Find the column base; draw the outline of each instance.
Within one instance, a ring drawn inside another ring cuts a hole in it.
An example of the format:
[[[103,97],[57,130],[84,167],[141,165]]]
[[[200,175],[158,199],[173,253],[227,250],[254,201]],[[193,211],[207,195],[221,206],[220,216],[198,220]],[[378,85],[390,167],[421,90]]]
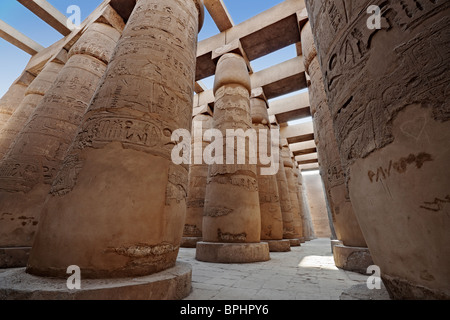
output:
[[[180,247],[187,248],[196,248],[196,246],[197,242],[202,241],[202,237],[182,237],[182,238],[181,242]]]
[[[409,281],[405,279],[401,279],[397,277],[390,276],[386,274],[382,274],[381,277],[384,284],[388,292],[390,297],[395,300],[450,300],[450,289],[446,292],[435,289],[432,289]]]
[[[333,254],[336,267],[349,271],[357,272],[362,274],[367,275],[367,268],[374,264],[368,248],[358,247],[352,247],[341,245],[335,245],[333,250]]]
[[[203,262],[224,263],[245,263],[262,262],[270,260],[269,248],[269,244],[265,242],[259,243],[220,243],[198,242],[196,249],[196,259]]]
[[[0,269],[13,268],[19,268],[26,267],[31,249],[31,247],[12,247],[8,248],[0,248]]]
[[[297,247],[301,246],[301,242],[300,239],[286,239],[289,240],[291,248],[292,247]]]
[[[331,243],[331,251],[333,254],[334,250],[334,246],[339,245],[343,245],[343,242],[339,240],[333,240],[332,238]]]
[[[290,241],[288,240],[262,240],[260,241],[268,243],[270,252],[287,252],[291,251],[290,245]]]
[[[26,273],[25,268],[6,270],[0,273],[0,300],[180,300],[188,296],[191,292],[192,267],[188,263],[177,262],[175,267],[166,270],[152,275],[135,278],[113,279],[83,279],[81,270],[81,290],[68,290],[66,279],[47,278],[34,276]]]
[[[299,238],[301,243],[305,243],[306,242],[306,238],[305,237],[301,237]]]

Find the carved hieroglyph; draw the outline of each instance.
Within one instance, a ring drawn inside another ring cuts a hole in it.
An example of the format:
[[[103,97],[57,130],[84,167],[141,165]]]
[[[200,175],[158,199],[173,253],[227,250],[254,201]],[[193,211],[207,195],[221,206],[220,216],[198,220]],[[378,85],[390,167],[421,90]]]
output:
[[[283,222],[278,189],[276,175],[262,175],[260,170],[266,166],[261,163],[261,159],[259,157],[257,167],[257,174],[259,194],[259,198],[261,217],[261,240],[283,240]],[[252,97],[250,102],[253,126],[259,138],[260,135],[260,130],[266,130],[267,134],[267,150],[271,151],[272,142],[271,137],[269,116],[267,108],[267,104],[265,100],[257,97]],[[259,154],[263,152],[259,149]]]
[[[30,256],[27,272],[38,275],[64,277],[68,265],[77,264],[85,278],[110,278],[149,275],[174,266],[176,261],[183,230],[186,207],[188,167],[173,164],[170,156],[175,143],[171,141],[172,132],[178,129],[190,130],[191,126],[196,58],[197,37],[203,6],[202,1],[184,0],[170,0],[162,1],[138,0],[119,41],[101,84],[95,95],[87,112],[83,118],[81,128],[52,185],[51,193],[42,212],[42,218]]]
[[[31,82],[36,78],[34,76],[25,70],[22,75],[16,80],[5,94],[0,100],[0,130],[2,129],[16,109],[20,104],[25,96],[26,91]]]
[[[303,229],[303,225],[301,209],[299,205],[297,194],[296,179],[294,176],[294,165],[291,159],[290,154],[290,150],[286,139],[281,139],[282,150],[281,151],[281,156],[283,160],[283,164],[285,169],[287,184],[290,200],[292,208],[293,220],[294,231],[298,238],[299,238],[303,241],[304,240]]]
[[[202,239],[202,231],[203,215],[209,166],[205,163],[203,158],[199,159],[193,159],[197,151],[199,155],[203,155],[204,150],[209,143],[203,139],[205,131],[211,129],[213,126],[213,118],[211,114],[203,113],[193,117],[193,131],[201,125],[202,132],[194,133],[192,135],[191,152],[191,163],[189,169],[189,182],[187,194],[187,202],[186,215],[183,234],[183,237]],[[198,146],[200,150],[193,150]],[[193,247],[194,243],[189,242]]]
[[[109,25],[98,23],[93,23],[70,50],[68,56],[68,60],[59,73],[53,85],[49,88],[44,97],[33,111],[25,126],[20,132],[4,158],[0,163],[0,213],[8,213],[8,219],[2,222],[0,229],[0,246],[7,246],[28,247],[32,245],[33,236],[36,231],[42,206],[50,189],[51,184],[60,165],[77,132],[81,120],[106,70],[106,66],[110,58],[120,36],[120,32]]]
[[[450,139],[450,53],[449,49],[450,2],[445,0],[361,1],[306,0],[315,39],[340,155],[346,172],[347,185],[354,209],[374,261],[381,269],[384,283],[394,298],[450,298],[450,257],[447,253],[450,240],[450,193],[448,189],[450,178],[450,150],[448,146]],[[371,18],[366,9],[371,5],[378,5],[381,10],[381,29],[369,28],[367,22]]]
[[[222,164],[213,164],[209,166],[203,222],[203,242],[240,243],[259,243],[261,235],[261,222],[256,169],[256,163],[250,165],[248,147],[245,151],[245,164],[238,164],[237,157],[238,144],[230,145],[225,138],[223,142],[224,155],[228,147],[234,156],[234,161],[228,159]],[[250,79],[245,61],[240,55],[229,53],[222,56],[217,65],[214,89],[215,98],[214,115],[214,128],[221,131],[226,138],[227,129],[237,130],[241,128],[244,132],[252,128],[252,122],[250,108]]]
[[[303,28],[301,33],[302,37],[302,44],[303,52],[308,59],[305,59],[305,69],[311,78],[309,89],[311,106],[315,111],[313,117],[316,135],[316,141],[322,179],[324,183],[325,191],[331,211],[334,228],[335,228],[338,240],[342,241],[344,245],[356,247],[367,247],[352,206],[345,184],[345,171],[342,167],[333,127],[333,123],[330,112],[326,95],[323,84],[323,79],[312,35],[310,23],[308,21]]]
[[[301,235],[294,229],[294,222],[293,207],[291,203],[291,199],[288,184],[285,167],[284,166],[284,160],[282,154],[283,146],[280,138],[279,149],[280,149],[279,156],[279,169],[276,176],[280,200],[280,205],[282,214],[283,222],[283,239],[292,239],[297,238]],[[273,125],[271,129],[276,129]]]
[[[52,86],[63,66],[59,61],[49,61],[36,78],[31,82],[26,91],[25,96],[19,105],[0,131],[0,160],[4,157],[9,148],[25,125],[29,119],[35,108],[43,98],[47,91]],[[19,176],[23,172],[18,172]]]

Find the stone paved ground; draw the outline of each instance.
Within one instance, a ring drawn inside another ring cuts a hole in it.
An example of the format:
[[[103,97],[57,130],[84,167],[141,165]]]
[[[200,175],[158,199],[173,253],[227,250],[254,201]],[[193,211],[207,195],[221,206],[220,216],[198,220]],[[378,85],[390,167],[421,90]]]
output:
[[[343,299],[389,299],[384,288],[375,292],[363,289],[369,275],[365,275],[341,270],[335,267],[331,250],[330,239],[321,238],[304,243],[301,247],[294,247],[291,252],[283,253],[271,253],[271,260],[267,262],[247,264],[218,264],[195,261],[195,249],[180,248],[179,261],[191,263],[193,270],[192,283],[193,291],[185,300],[339,300],[344,291]],[[351,292],[356,285],[359,289],[355,293]]]

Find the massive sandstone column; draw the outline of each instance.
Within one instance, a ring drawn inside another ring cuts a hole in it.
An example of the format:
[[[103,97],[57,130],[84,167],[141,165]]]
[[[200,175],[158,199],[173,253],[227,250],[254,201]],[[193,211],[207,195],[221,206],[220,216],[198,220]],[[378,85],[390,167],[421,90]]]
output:
[[[30,72],[24,71],[18,79],[16,79],[9,89],[5,94],[0,100],[0,130],[2,129],[16,109],[20,104],[25,96],[26,91],[28,87],[35,78]]]
[[[197,242],[196,259],[202,261],[224,263],[241,263],[263,261],[270,260],[268,243],[261,243],[261,223],[256,166],[256,159],[252,159],[254,164],[250,163],[250,149],[239,147],[234,138],[226,140],[227,130],[236,131],[236,136],[243,137],[245,132],[253,127],[250,110],[250,100],[251,86],[247,66],[243,57],[234,53],[227,53],[220,58],[217,64],[214,87],[215,102],[214,111],[214,128],[221,132],[224,138],[221,144],[226,160],[223,164],[213,163],[209,167],[203,222],[203,242]]]
[[[303,228],[301,215],[300,208],[297,196],[296,180],[294,176],[294,164],[291,159],[290,155],[290,151],[288,143],[286,139],[281,139],[282,150],[281,151],[281,156],[283,160],[284,169],[285,169],[286,178],[293,216],[293,220],[294,232],[303,244],[305,241],[303,234]]]
[[[309,88],[311,105],[314,111],[313,118],[316,135],[315,139],[318,150],[318,155],[322,180],[324,184],[325,192],[330,208],[332,219],[332,223],[336,232],[337,238],[343,244],[334,246],[333,252],[336,266],[351,271],[356,271],[366,274],[368,267],[373,264],[368,248],[353,210],[352,204],[349,197],[345,183],[345,171],[342,167],[330,112],[326,95],[323,85],[323,79],[309,21],[302,28],[302,50],[305,57],[305,69],[310,77],[310,84]]]
[[[67,52],[62,48],[62,54],[58,55],[58,57],[63,57],[64,61],[59,60],[59,58],[48,61],[44,68],[28,87],[25,93],[25,96],[19,106],[15,110],[9,119],[4,125],[0,132],[0,161],[4,156],[15,139],[29,119],[35,108],[41,101],[48,90],[53,84],[66,61]],[[16,173],[22,176],[26,174],[23,169],[15,170],[20,172]]]
[[[290,191],[289,190],[286,172],[284,165],[284,159],[282,155],[283,147],[282,141],[283,140],[279,139],[279,169],[276,176],[278,189],[280,198],[280,207],[282,212],[283,224],[283,238],[289,240],[291,246],[300,246],[301,242],[299,238],[298,229],[296,233],[294,226],[294,220],[293,207],[291,203]],[[278,126],[272,126],[272,129],[278,129]]]
[[[317,48],[340,155],[346,170],[348,191],[361,228],[375,264],[380,267],[383,282],[394,299],[450,298],[450,257],[447,253],[450,240],[450,194],[449,190],[450,172],[449,161],[450,121],[450,57],[449,44],[450,2],[445,0],[365,1],[352,2],[352,6],[344,6],[328,1],[308,0],[307,4]],[[365,13],[370,5],[380,5],[382,18],[380,28],[373,27],[376,17]]]
[[[189,167],[189,180],[187,195],[187,202],[186,215],[182,240],[181,247],[191,248],[195,248],[198,241],[202,241],[202,233],[203,215],[209,166],[205,162],[203,158],[204,149],[210,144],[203,138],[206,130],[213,128],[213,114],[208,105],[199,107],[198,114],[194,116],[192,125],[191,156],[191,163]]]
[[[160,1],[138,0],[114,52],[106,73],[82,121],[81,128],[55,179],[49,196],[42,212],[42,217],[28,263],[27,272],[35,275],[65,277],[67,266],[75,264],[80,267],[83,278],[104,278],[135,277],[153,274],[175,266],[182,234],[185,214],[188,171],[185,166],[176,166],[170,158],[174,144],[171,140],[172,133],[178,129],[190,130],[191,124],[196,58],[197,36],[202,20],[203,6],[202,1],[184,0],[168,0]],[[190,291],[190,280],[185,286]],[[149,292],[150,297],[158,292]]]
[[[278,155],[278,146],[275,144],[276,152],[272,146],[272,137],[268,111],[268,104],[262,88],[258,88],[253,90],[250,102],[253,127],[258,137],[258,152],[259,156],[257,166],[257,172],[258,188],[261,218],[261,240],[268,243],[271,252],[283,252],[290,251],[290,244],[289,240],[283,240],[283,218],[280,205],[280,201],[276,176],[276,172],[263,172],[271,167],[273,161],[279,161],[275,156]],[[271,160],[269,164],[262,163],[262,157],[270,156]],[[266,134],[266,151],[261,148],[263,142],[262,135]]]
[[[293,172],[295,179],[297,191],[296,195],[297,195],[299,205],[302,219],[303,233],[306,242],[307,241],[314,239],[311,221],[310,212],[303,186],[303,179],[298,167],[295,167]]]
[[[106,70],[107,65],[120,36],[120,31],[106,24],[100,23],[93,23],[69,51],[67,62],[58,75],[54,83],[48,90],[41,102],[37,105],[29,120],[11,146],[5,157],[0,163],[0,212],[8,213],[8,219],[0,225],[0,247],[31,247],[38,223],[41,210],[55,175],[61,164],[76,134],[82,118]],[[13,168],[18,168],[28,174],[18,176]],[[15,266],[25,266],[27,261],[22,265]]]

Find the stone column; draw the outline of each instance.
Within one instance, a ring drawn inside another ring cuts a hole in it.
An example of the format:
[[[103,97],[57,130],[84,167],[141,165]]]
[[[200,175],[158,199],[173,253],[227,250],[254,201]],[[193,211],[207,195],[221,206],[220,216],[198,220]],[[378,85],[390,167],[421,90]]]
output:
[[[20,104],[25,96],[26,91],[31,82],[36,78],[34,76],[25,70],[20,77],[16,79],[10,88],[0,100],[0,130],[2,129],[16,109]]]
[[[303,229],[300,208],[297,196],[296,180],[293,173],[294,165],[291,159],[290,154],[290,150],[286,138],[281,140],[282,147],[281,156],[283,160],[283,163],[285,170],[288,187],[288,190],[291,203],[293,217],[293,221],[294,231],[301,243],[304,243],[305,241],[303,234]]]
[[[224,164],[212,163],[209,167],[203,222],[203,242],[197,242],[196,259],[202,261],[221,263],[244,263],[270,260],[268,243],[261,243],[261,220],[256,169],[256,159],[252,159],[249,151],[246,147],[242,148],[236,142],[234,137],[226,138],[228,129],[236,133],[236,137],[245,139],[245,132],[251,132],[252,124],[250,109],[250,94],[251,90],[250,79],[246,63],[243,57],[234,53],[225,53],[219,60],[217,64],[214,87],[215,102],[214,111],[214,128],[221,132],[223,139],[222,147],[226,158]]]
[[[190,248],[195,248],[197,243],[202,240],[202,231],[203,215],[209,166],[205,162],[203,158],[203,152],[209,143],[203,139],[205,131],[213,128],[213,114],[209,106],[205,105],[197,108],[201,110],[194,110],[194,114],[197,113],[193,118],[191,151],[191,163],[189,167],[189,181],[187,195],[187,205],[185,222],[181,247]]]
[[[0,165],[0,212],[8,212],[8,219],[0,225],[0,247],[31,247],[38,223],[41,210],[52,183],[55,175],[61,164],[67,151],[76,135],[81,120],[103,76],[116,44],[122,31],[102,23],[93,23],[69,51],[67,62],[58,75],[54,83],[48,90],[41,102],[37,105],[29,120],[12,145]],[[19,176],[13,168],[18,169],[27,173]],[[27,264],[20,265],[18,260],[15,266],[24,266]]]
[[[280,198],[280,205],[282,213],[283,223],[283,238],[289,240],[291,246],[300,246],[301,242],[299,238],[299,235],[294,228],[294,222],[293,207],[292,207],[286,172],[284,165],[284,161],[282,156],[283,146],[282,140],[280,138],[279,143],[279,170],[276,176],[278,189]],[[272,129],[279,128],[272,125]]]
[[[168,269],[175,270],[180,266],[175,266],[182,235],[185,215],[188,172],[187,166],[174,164],[170,156],[176,142],[172,141],[172,133],[179,129],[190,131],[191,127],[196,59],[197,35],[202,21],[203,2],[190,0],[170,0],[160,1],[138,0],[116,47],[102,82],[82,120],[81,128],[52,185],[50,194],[44,207],[27,268],[27,273],[48,277],[66,277],[67,266],[75,264],[80,267],[83,278],[115,278],[147,276],[139,282],[155,281],[156,277],[148,276]],[[168,292],[168,298],[185,297],[190,289],[190,268],[181,275],[184,288],[172,288],[181,281],[155,283],[151,290],[147,290],[148,300],[159,295],[158,290]]]
[[[392,297],[398,299],[450,299],[450,255],[446,254],[450,240],[450,193],[448,189],[450,178],[450,150],[448,146],[450,139],[450,107],[449,100],[450,58],[449,43],[450,3],[444,0],[432,1],[371,1],[370,5],[378,5],[380,9],[380,23],[377,27],[377,15],[366,14],[369,4],[365,0],[345,8],[333,2],[306,0],[317,49],[338,147],[346,174],[347,187],[355,213],[375,264],[380,267],[382,279]]]
[[[316,129],[316,141],[320,166],[320,171],[332,217],[332,225],[341,244],[332,247],[336,266],[345,270],[354,271],[366,274],[368,266],[373,265],[370,253],[353,210],[352,204],[349,197],[345,183],[345,171],[342,167],[327,98],[323,84],[323,79],[309,21],[302,28],[302,46],[305,57],[305,69],[311,78],[309,87],[311,104],[314,108],[313,118]]]
[[[303,182],[301,174],[299,171],[298,167],[295,167],[293,171],[297,190],[296,194],[298,201],[301,214],[303,231],[303,235],[305,239],[305,241],[309,241],[313,239],[312,234],[310,227],[310,215],[309,208],[307,203],[307,199],[305,197],[302,186]]]
[[[19,106],[15,110],[9,119],[4,125],[0,132],[0,159],[2,159],[17,136],[22,130],[29,119],[35,108],[41,101],[48,90],[52,86],[63,66],[66,60],[62,61],[58,59],[50,60],[36,78],[31,82],[26,91],[25,96]],[[62,50],[63,54],[57,56],[67,58],[67,53],[63,48]]]
[[[283,240],[283,218],[280,205],[280,201],[276,177],[276,173],[270,174],[264,172],[264,168],[268,169],[272,165],[272,161],[278,161],[271,152],[275,151],[272,147],[272,137],[268,111],[268,104],[262,88],[253,90],[250,102],[253,127],[258,137],[258,152],[259,156],[257,166],[257,172],[258,188],[261,218],[261,240],[268,243],[271,252],[283,252],[290,251],[290,244],[289,240]],[[261,156],[272,156],[271,163],[268,165],[261,162]],[[261,150],[262,136],[264,133],[266,136],[266,151]],[[278,148],[277,144],[275,147]]]

